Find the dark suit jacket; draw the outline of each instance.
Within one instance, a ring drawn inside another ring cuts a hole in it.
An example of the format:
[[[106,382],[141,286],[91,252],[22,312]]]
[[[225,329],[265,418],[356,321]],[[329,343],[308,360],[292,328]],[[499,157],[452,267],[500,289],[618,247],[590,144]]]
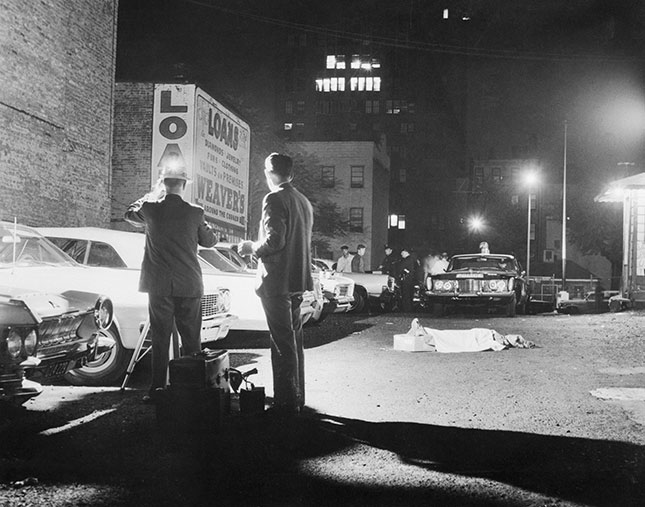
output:
[[[125,215],[126,220],[136,226],[146,225],[146,242],[139,287],[139,291],[164,296],[197,297],[203,296],[203,283],[201,270],[197,255],[198,244],[207,247],[215,246],[217,240],[214,233],[205,221],[203,208],[184,201],[179,195],[169,194],[162,201],[150,202],[143,198],[130,205]]]
[[[283,183],[278,190],[271,192],[264,197],[259,241],[253,246],[260,261],[258,267],[257,294],[262,297],[301,292],[314,289],[311,274],[311,244],[313,221],[313,210],[309,200],[289,183]]]

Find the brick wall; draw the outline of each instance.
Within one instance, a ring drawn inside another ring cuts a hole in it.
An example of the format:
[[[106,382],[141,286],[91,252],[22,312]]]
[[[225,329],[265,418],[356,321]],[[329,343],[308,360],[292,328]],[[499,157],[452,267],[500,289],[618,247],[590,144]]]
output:
[[[154,83],[144,83],[124,82],[115,85],[114,127],[113,152],[112,166],[113,176],[113,193],[111,215],[111,227],[123,230],[132,230],[131,226],[122,220],[127,205],[139,198],[150,190],[151,184],[152,125],[153,117],[154,91]]]
[[[109,223],[110,203],[111,112],[114,77],[117,0],[46,0],[35,2],[25,2],[21,0],[0,0],[0,137],[0,219],[18,221],[29,225],[58,226],[92,225],[105,226]]]

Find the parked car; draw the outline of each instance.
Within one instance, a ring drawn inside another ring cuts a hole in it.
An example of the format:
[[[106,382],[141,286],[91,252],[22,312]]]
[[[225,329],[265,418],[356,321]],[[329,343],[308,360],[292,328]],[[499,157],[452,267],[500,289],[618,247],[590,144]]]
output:
[[[255,254],[249,254],[242,257],[238,252],[238,243],[218,242],[215,246],[222,254],[234,262],[238,263],[242,261],[248,270],[257,270],[258,259]]]
[[[39,230],[70,255],[83,264],[106,267],[136,270],[137,278],[142,262],[146,236],[138,232],[119,231],[92,227],[79,227],[77,228],[40,228]],[[221,255],[217,248],[209,248],[199,247],[199,256],[205,287],[226,287],[230,298],[229,312],[236,317],[228,323],[228,329],[237,330],[267,330],[266,318],[259,299],[255,294],[255,275]],[[312,316],[316,317],[318,309],[313,303],[316,299],[315,294],[305,294],[301,308],[305,322]],[[322,311],[322,296],[320,296],[320,311]],[[143,298],[148,301],[144,293]]]
[[[70,371],[83,366],[114,347],[115,343],[106,330],[112,325],[113,305],[109,298],[92,293],[69,291],[59,294],[55,294],[2,286],[0,290],[0,405],[7,403],[19,405],[42,392],[42,387],[34,380],[46,380],[62,376]],[[3,256],[0,265],[0,269],[11,269],[11,262]],[[4,235],[3,246],[7,243]]]
[[[80,368],[71,371],[64,376],[71,383],[83,385],[97,385],[112,384],[119,381],[127,368],[131,356],[139,340],[140,332],[148,318],[147,294],[138,293],[139,270],[129,269],[118,269],[84,266],[78,263],[33,228],[0,221],[0,237],[16,238],[14,244],[8,241],[0,243],[0,285],[17,287],[60,294],[72,290],[108,294],[114,306],[114,321],[105,333],[114,340],[115,346]],[[234,317],[229,313],[230,295],[227,289],[216,287],[208,287],[202,300],[202,341],[212,341],[224,337]]]
[[[502,307],[505,311],[507,316],[515,316],[517,311],[525,314],[529,298],[525,276],[519,263],[514,256],[503,254],[486,254],[479,253],[456,255],[451,258],[447,269],[445,273],[429,276],[426,281],[425,296],[428,306],[431,305],[436,313],[442,314],[452,306],[473,306],[477,305]]]
[[[558,313],[567,314],[597,313],[595,312],[600,311],[606,312],[610,310],[610,299],[615,296],[619,296],[619,291],[615,290],[603,290],[601,295],[602,299],[599,310],[596,305],[596,296],[594,291],[590,291],[585,294],[583,298],[561,299],[558,300],[556,309]]]
[[[323,312],[325,316],[332,313],[345,313],[351,311],[354,301],[354,287],[355,285],[353,280],[332,271],[322,269],[312,262],[312,276],[315,282],[320,284],[325,300],[325,306]]]
[[[394,277],[378,272],[363,273],[347,272],[343,272],[342,276],[350,279],[354,281],[353,302],[350,310],[359,313],[369,308],[374,308],[380,311],[391,311],[397,308],[400,300],[400,294]],[[312,260],[319,268],[325,271],[331,271],[330,262],[334,265],[332,261],[316,258]]]

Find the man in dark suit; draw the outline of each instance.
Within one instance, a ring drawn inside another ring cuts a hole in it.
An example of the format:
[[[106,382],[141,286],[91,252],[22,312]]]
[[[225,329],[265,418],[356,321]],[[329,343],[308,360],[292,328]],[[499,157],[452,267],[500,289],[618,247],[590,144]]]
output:
[[[152,344],[152,379],[149,392],[144,398],[144,402],[154,401],[155,389],[166,387],[170,340],[174,322],[181,337],[184,355],[201,352],[201,298],[203,294],[203,279],[197,255],[198,244],[207,247],[215,246],[217,240],[214,233],[205,221],[203,208],[182,200],[182,195],[189,180],[185,168],[169,165],[164,170],[157,188],[130,205],[125,214],[125,219],[133,225],[146,228],[146,241],[139,286],[139,291],[148,293],[150,329]]]
[[[293,166],[291,158],[283,154],[273,153],[265,161],[265,173],[270,192],[264,197],[258,242],[245,241],[240,243],[239,250],[242,255],[255,253],[259,259],[257,274],[256,292],[261,299],[271,336],[271,354],[274,389],[274,410],[276,414],[290,416],[299,413],[305,403],[303,335],[300,308],[303,291],[314,289],[311,274],[311,244],[313,220],[313,212],[311,204],[306,197],[291,185]]]

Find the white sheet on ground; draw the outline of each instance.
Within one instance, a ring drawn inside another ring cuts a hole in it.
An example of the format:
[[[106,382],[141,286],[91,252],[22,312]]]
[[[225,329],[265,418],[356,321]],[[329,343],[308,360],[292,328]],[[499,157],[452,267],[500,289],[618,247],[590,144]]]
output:
[[[474,328],[466,330],[440,330],[422,327],[415,317],[407,334],[422,336],[426,344],[435,348],[437,352],[447,353],[468,352],[476,352],[489,350],[500,351],[510,347],[523,348],[534,348],[534,344],[519,335],[502,335],[494,330],[485,328]]]

